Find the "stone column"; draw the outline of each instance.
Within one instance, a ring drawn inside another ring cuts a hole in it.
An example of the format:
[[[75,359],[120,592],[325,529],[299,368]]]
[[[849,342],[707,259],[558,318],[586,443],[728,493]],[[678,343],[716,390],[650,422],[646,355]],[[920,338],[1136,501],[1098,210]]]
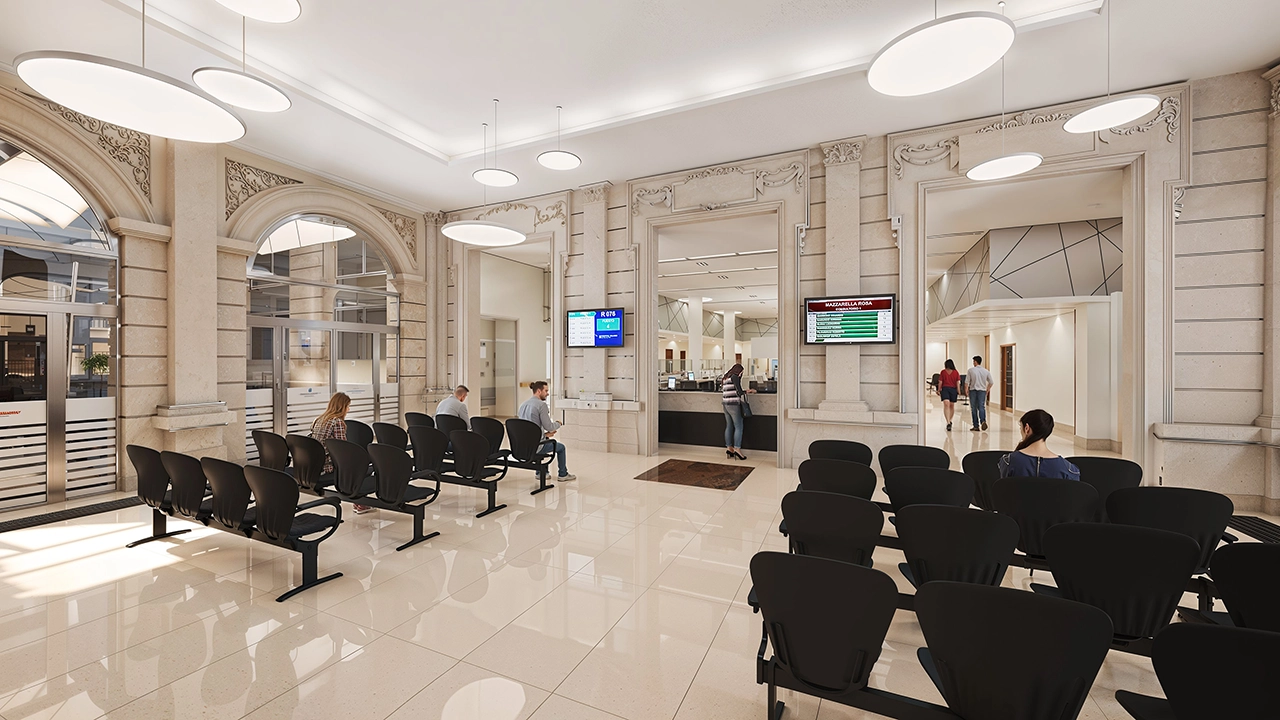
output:
[[[603,308],[608,306],[607,285],[607,195],[612,183],[606,181],[581,187],[580,195],[583,213],[583,272],[584,302],[588,308]],[[607,373],[607,348],[586,348],[584,352],[584,386],[588,391],[603,392],[608,390]]]
[[[726,371],[735,364],[736,324],[736,319],[737,311],[729,311],[725,310],[723,314],[723,353],[725,362],[724,367]]]
[[[423,396],[426,386],[425,376],[427,364],[430,329],[426,307],[426,301],[430,294],[427,285],[418,279],[401,276],[388,282],[399,295],[398,333],[399,339],[398,387],[400,415],[410,411],[434,413],[434,406],[423,411]],[[388,344],[388,353],[396,346]],[[389,367],[394,358],[388,358]]]
[[[700,370],[700,363],[702,359],[703,345],[703,305],[702,296],[695,291],[688,299],[687,307],[688,311],[688,336],[687,367],[696,371]]]
[[[1264,354],[1262,412],[1254,424],[1272,430],[1269,442],[1280,440],[1280,64],[1263,75],[1271,84],[1271,110],[1268,126],[1267,185],[1265,209],[1265,245],[1263,350]],[[1267,449],[1266,484],[1263,510],[1268,513],[1280,511],[1280,451]]]
[[[857,137],[821,145],[825,170],[826,224],[826,292],[827,296],[854,295],[860,293],[860,204],[860,180],[862,152],[866,137]],[[825,380],[826,399],[819,404],[818,418],[844,416],[854,413],[866,413],[869,421],[869,406],[861,397],[860,347],[852,345],[826,347]]]
[[[445,212],[425,214],[426,228],[423,266],[426,285],[425,307],[427,320],[425,350],[425,388],[445,387],[448,383],[447,343],[448,321],[448,274],[447,239],[440,232],[440,228],[447,222]],[[415,406],[424,402],[423,397],[413,401]],[[428,411],[434,414],[434,406]]]

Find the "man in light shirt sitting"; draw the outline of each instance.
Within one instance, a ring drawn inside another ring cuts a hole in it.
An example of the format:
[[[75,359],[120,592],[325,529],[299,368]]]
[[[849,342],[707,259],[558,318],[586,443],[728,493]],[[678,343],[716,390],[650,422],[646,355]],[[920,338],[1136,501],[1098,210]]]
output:
[[[551,450],[555,452],[558,462],[558,478],[562,481],[576,480],[576,476],[569,473],[567,468],[564,445],[553,438],[556,432],[562,424],[552,420],[549,407],[546,401],[549,395],[549,384],[544,381],[537,381],[530,384],[533,395],[518,408],[518,417],[536,424],[542,429],[545,439],[539,451]]]
[[[966,377],[966,384],[969,395],[972,419],[971,431],[988,430],[986,407],[988,392],[993,382],[992,374],[982,365],[982,356],[973,356],[973,366],[968,371]]]
[[[437,415],[449,415],[461,418],[469,428],[469,414],[465,401],[469,393],[469,389],[464,385],[458,385],[453,394],[444,398],[437,406],[435,413]]]

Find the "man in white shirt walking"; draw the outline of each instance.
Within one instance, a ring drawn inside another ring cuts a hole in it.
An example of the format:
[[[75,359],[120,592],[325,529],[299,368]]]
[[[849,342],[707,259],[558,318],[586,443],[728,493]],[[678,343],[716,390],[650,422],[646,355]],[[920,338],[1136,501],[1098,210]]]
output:
[[[562,481],[571,481],[577,478],[568,471],[564,445],[553,438],[562,424],[552,420],[546,400],[549,395],[549,384],[544,381],[536,381],[529,385],[534,395],[522,403],[518,410],[518,417],[536,424],[543,430],[545,437],[542,448],[549,446],[555,452],[558,462],[558,479]]]
[[[972,419],[971,431],[988,430],[986,407],[988,392],[993,382],[992,374],[982,365],[982,356],[972,357],[973,365],[968,371],[966,377],[966,385],[968,389]]]

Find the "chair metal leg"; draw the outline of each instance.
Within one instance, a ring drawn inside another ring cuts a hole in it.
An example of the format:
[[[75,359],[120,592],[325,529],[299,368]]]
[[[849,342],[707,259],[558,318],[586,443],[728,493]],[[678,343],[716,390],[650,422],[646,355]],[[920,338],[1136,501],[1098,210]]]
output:
[[[150,542],[191,532],[189,528],[170,532],[167,532],[167,516],[159,510],[153,508],[153,532],[152,536],[127,544],[125,548],[132,548]]]
[[[396,548],[399,552],[414,545],[437,536],[441,533],[437,531],[427,535],[423,535],[424,509],[420,507],[413,514],[413,522],[414,536],[412,540]]]
[[[530,493],[532,495],[536,495],[554,487],[554,485],[547,482],[548,471],[544,468],[544,469],[536,472],[539,480],[539,487]]]
[[[777,687],[772,681],[768,683],[768,699],[767,704],[768,720],[781,720],[785,704],[777,699]]]
[[[486,510],[476,515],[477,518],[481,518],[506,507],[505,504],[495,506],[497,483],[492,481],[487,487],[488,501],[488,506]]]
[[[305,547],[301,550],[303,565],[303,582],[298,586],[284,593],[276,598],[276,602],[283,602],[294,595],[328,581],[341,577],[342,573],[335,573],[322,578],[317,578],[318,572],[318,545],[313,544]]]

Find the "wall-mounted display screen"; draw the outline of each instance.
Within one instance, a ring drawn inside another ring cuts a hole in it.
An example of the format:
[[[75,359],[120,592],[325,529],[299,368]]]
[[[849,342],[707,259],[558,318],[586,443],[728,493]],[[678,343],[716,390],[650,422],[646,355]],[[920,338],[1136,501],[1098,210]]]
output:
[[[567,334],[569,347],[622,347],[624,343],[624,308],[602,309],[567,311]]]
[[[896,342],[896,294],[841,297],[815,298],[805,299],[805,344],[847,344],[892,343]]]

